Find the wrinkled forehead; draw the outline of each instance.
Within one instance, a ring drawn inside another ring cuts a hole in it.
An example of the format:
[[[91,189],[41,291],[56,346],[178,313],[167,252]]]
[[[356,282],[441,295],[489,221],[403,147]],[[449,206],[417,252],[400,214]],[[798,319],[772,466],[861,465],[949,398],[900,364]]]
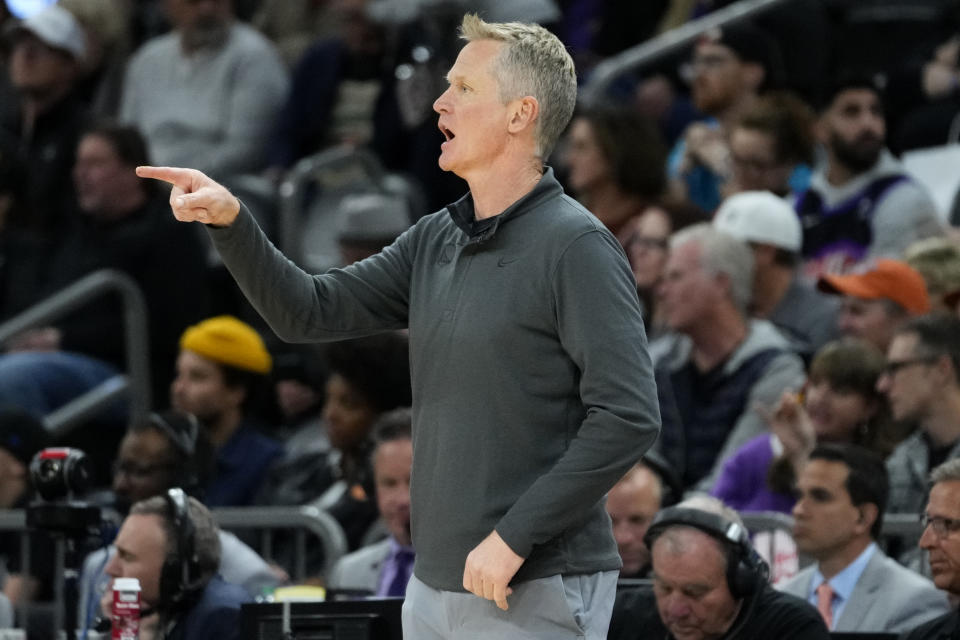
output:
[[[493,76],[495,64],[505,45],[503,42],[487,39],[468,41],[460,51],[454,63],[447,74],[447,80],[452,82],[457,79],[461,80],[486,74]]]
[[[937,483],[933,485],[930,492],[926,512],[930,515],[956,519],[960,517],[960,480],[951,480]]]

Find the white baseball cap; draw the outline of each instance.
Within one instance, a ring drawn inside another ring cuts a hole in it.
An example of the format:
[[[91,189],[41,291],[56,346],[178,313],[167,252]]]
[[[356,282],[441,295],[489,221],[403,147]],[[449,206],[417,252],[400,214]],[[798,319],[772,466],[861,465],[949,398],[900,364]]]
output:
[[[31,15],[22,21],[13,25],[9,31],[10,36],[23,31],[28,31],[50,47],[68,52],[78,61],[83,59],[86,54],[86,36],[83,28],[70,11],[56,5],[51,5]]]
[[[735,194],[725,199],[720,206],[713,219],[714,227],[743,241],[771,245],[798,254],[802,245],[802,230],[800,220],[792,207],[781,198],[768,191],[748,191]]]

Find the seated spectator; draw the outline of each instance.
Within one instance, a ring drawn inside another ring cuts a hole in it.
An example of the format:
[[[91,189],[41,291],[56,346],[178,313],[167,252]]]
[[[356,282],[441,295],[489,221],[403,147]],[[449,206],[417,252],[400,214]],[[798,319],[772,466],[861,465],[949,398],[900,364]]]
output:
[[[957,89],[960,84],[960,58],[960,39],[956,34],[956,25],[940,24],[948,36],[934,45],[927,32],[924,36],[924,51],[919,55],[908,55],[899,59],[897,67],[889,71],[887,88],[895,125],[891,139],[897,153],[902,153],[913,149],[933,147],[951,143],[951,127],[958,110]],[[950,8],[949,3],[943,3],[944,8]]]
[[[887,398],[894,419],[916,424],[917,430],[896,447],[886,462],[890,481],[890,500],[888,510],[894,513],[915,513],[927,494],[927,472],[945,461],[960,456],[960,319],[946,314],[932,314],[912,320],[898,329],[887,352],[887,363],[877,387]]]
[[[340,28],[312,43],[295,65],[290,91],[283,102],[273,125],[268,153],[268,165],[273,169],[288,169],[299,159],[331,147],[343,145],[371,148],[382,160],[397,151],[386,148],[402,128],[395,88],[394,68],[386,62],[389,52],[383,26],[371,20],[363,2],[339,2],[328,5],[328,19]]]
[[[410,405],[411,395],[407,337],[397,333],[387,333],[365,338],[332,343],[326,351],[331,374],[327,382],[323,415],[332,449],[325,466],[329,479],[326,485],[317,484],[311,503],[329,510],[343,526],[351,549],[358,548],[362,543],[363,536],[376,519],[376,511],[371,499],[373,488],[370,464],[371,446],[370,435],[373,424],[383,412]]]
[[[149,415],[141,421],[133,423],[121,443],[113,468],[112,504],[121,518],[127,516],[132,504],[157,496],[174,487],[181,487],[189,495],[202,499],[202,492],[213,470],[213,450],[210,441],[193,416],[179,411],[171,410]],[[264,589],[272,589],[278,585],[278,578],[259,555],[230,532],[217,530],[222,552],[218,571],[225,582],[243,587],[252,598],[263,594]],[[105,569],[117,551],[112,544],[86,555],[79,580],[78,622],[80,628],[87,629],[93,623],[98,605],[109,582]]]
[[[940,589],[955,603],[960,595],[960,550],[955,543],[960,517],[960,459],[951,459],[934,468],[930,475],[931,488],[922,517],[923,532],[919,542],[920,548],[929,553],[929,564],[934,584]],[[951,610],[940,617],[919,626],[902,636],[903,640],[937,640],[955,637],[960,627],[960,609],[954,604]]]
[[[204,270],[205,252],[195,231],[178,224],[165,209],[167,198],[156,186],[135,177],[134,168],[149,161],[145,141],[135,129],[104,123],[88,130],[79,141],[73,173],[78,213],[62,226],[65,232],[59,242],[42,253],[32,252],[29,243],[8,255],[1,274],[4,294],[0,302],[0,313],[9,318],[97,269],[112,268],[131,276],[144,296],[149,317],[149,351],[154,398],[164,397],[175,357],[177,336],[191,323],[203,317],[209,295],[202,278],[196,276]],[[125,318],[120,296],[113,294],[84,305],[52,325],[25,332],[7,343],[8,353],[0,357],[0,400],[22,407],[40,418],[126,368]],[[117,440],[111,440],[104,460],[110,460]],[[122,413],[112,421],[121,424],[126,416]],[[86,452],[95,456],[95,446]]]
[[[932,311],[953,311],[953,306],[948,303],[947,296],[960,290],[960,244],[956,239],[949,237],[931,237],[913,243],[905,250],[903,260],[921,274],[925,282]]]
[[[131,49],[131,8],[125,0],[58,0],[58,5],[71,12],[84,29],[87,45],[87,55],[83,58],[82,77],[78,85],[79,95],[94,116],[101,117],[115,117],[119,108],[124,69]]]
[[[619,578],[646,578],[649,574],[649,551],[644,543],[644,536],[655,515],[662,508],[665,489],[659,474],[641,461],[634,466],[607,494],[606,509],[611,519],[614,534],[622,564]]]
[[[692,78],[691,95],[695,106],[710,118],[705,121],[691,124],[669,154],[668,169],[671,193],[687,198],[706,211],[714,211],[721,202],[723,184],[730,179],[732,171],[727,136],[740,116],[751,108],[762,92],[777,87],[782,80],[782,59],[778,44],[767,32],[748,22],[740,22],[735,25],[709,31],[695,45],[690,65]]]
[[[767,429],[754,408],[757,404],[772,405],[785,390],[799,387],[803,379],[803,362],[790,348],[788,341],[768,321],[747,318],[753,280],[753,259],[748,246],[706,223],[685,229],[671,237],[671,251],[658,292],[664,318],[671,332],[651,343],[662,423],[659,448],[680,476],[685,488],[711,486],[724,461],[748,440]]]
[[[343,527],[351,550],[363,546],[365,535],[377,518],[376,507],[371,498],[374,490],[370,465],[371,442],[370,435],[373,424],[384,412],[411,404],[408,339],[401,333],[385,333],[369,337],[333,343],[326,347],[325,358],[328,370],[322,416],[323,428],[329,443],[329,450],[324,452],[315,446],[313,453],[286,460],[272,468],[256,498],[256,505],[297,505],[309,503],[329,511]],[[323,554],[317,553],[308,558],[308,573],[316,574]],[[280,563],[285,566],[289,563],[281,550]]]
[[[837,324],[840,334],[867,340],[885,352],[894,334],[910,317],[925,314],[930,310],[930,301],[923,278],[917,271],[902,261],[887,259],[878,259],[857,272],[844,275],[834,274],[823,274],[816,283],[821,291],[842,296]]]
[[[816,610],[801,599],[775,590],[768,584],[768,567],[751,545],[747,531],[737,513],[713,498],[697,497],[660,511],[645,536],[652,555],[653,589],[625,590],[618,595],[608,636],[610,640],[639,640],[649,638],[664,638],[668,640],[703,639],[733,640],[737,639],[828,640],[830,636]]]
[[[231,0],[170,0],[166,4],[174,30],[145,43],[131,58],[125,75],[120,112],[121,119],[138,127],[146,135],[156,164],[178,166],[190,165],[212,175],[226,177],[261,170],[265,163],[265,149],[270,128],[289,89],[288,74],[272,43],[251,27],[236,20],[233,14]]]
[[[774,92],[760,97],[736,122],[730,131],[728,144],[730,149],[731,179],[723,188],[727,195],[743,191],[769,191],[780,197],[805,190],[808,186],[815,158],[814,121],[813,111],[801,100],[788,92]]]
[[[321,414],[323,406],[326,381],[329,374],[322,352],[316,345],[292,344],[274,345],[273,374],[273,389],[282,424],[278,430],[282,437],[287,442],[305,429],[311,429],[314,435],[310,440],[317,439],[324,441],[323,448],[328,448],[326,430],[321,424]],[[304,439],[301,446],[315,446]],[[294,453],[288,450],[286,454]]]
[[[767,191],[745,191],[725,198],[712,221],[715,227],[748,244],[754,253],[754,280],[750,310],[751,316],[770,320],[792,343],[795,351],[808,357],[837,334],[836,321],[839,305],[838,301],[816,290],[801,274],[799,268],[802,232],[798,218],[788,204],[780,198]]]
[[[639,214],[629,219],[622,228],[620,240],[629,260],[636,282],[648,339],[653,339],[664,329],[663,320],[657,312],[655,292],[661,280],[668,253],[670,235],[692,224],[709,221],[707,215],[694,205],[685,202],[666,199],[647,207]]]
[[[444,90],[442,79],[460,46],[453,35],[464,9],[449,2],[434,3],[426,13],[414,7],[409,25],[390,25],[394,4],[349,0],[328,4],[329,21],[339,27],[320,34],[295,65],[290,93],[275,122],[268,151],[269,172],[277,176],[295,165],[296,160],[337,146],[369,148],[388,171],[410,175],[424,190],[429,211],[435,211],[458,199],[466,190],[464,181],[438,167],[437,148],[444,139],[436,127],[436,115],[432,108],[433,98]],[[413,211],[416,218],[427,212]]]
[[[819,610],[830,630],[841,632],[900,632],[910,629],[947,611],[949,607],[947,599],[929,580],[906,568],[887,556],[878,546],[888,493],[887,475],[880,457],[853,445],[820,445],[812,452],[797,481],[797,503],[793,510],[794,521],[793,536],[800,551],[814,559],[815,563],[778,587],[783,591],[807,600]]]
[[[164,494],[134,504],[122,525],[116,539],[117,552],[106,565],[106,573],[113,578],[127,577],[139,579],[142,611],[149,613],[141,618],[141,631],[184,640],[227,640],[239,638],[241,605],[251,599],[241,587],[225,583],[217,574],[222,552],[218,537],[218,528],[210,512],[196,498],[189,498],[180,489],[172,489]],[[108,590],[101,604],[103,615],[108,617],[113,594]],[[162,578],[170,575],[172,568],[176,579]]]
[[[853,338],[829,343],[818,352],[811,363],[806,383],[800,393],[786,391],[774,408],[758,408],[773,433],[760,435],[748,442],[727,461],[711,493],[735,509],[742,511],[777,511],[789,513],[795,504],[794,487],[796,478],[817,443],[830,442],[854,443],[867,447],[885,456],[895,445],[885,400],[875,387],[886,362],[882,353],[868,343]]]
[[[7,221],[12,225],[48,235],[56,235],[72,204],[70,174],[80,133],[87,125],[87,114],[76,91],[87,50],[85,35],[82,27],[69,11],[55,5],[42,9],[6,31],[7,58],[5,68],[17,100],[17,105],[3,105],[5,119],[0,125],[4,132],[18,141],[26,184],[26,208],[22,211],[24,217]]]
[[[216,450],[216,472],[205,488],[205,501],[210,507],[251,505],[273,461],[282,455],[282,445],[262,433],[263,427],[256,412],[256,402],[267,393],[267,376],[271,371],[272,360],[261,337],[252,327],[232,316],[216,316],[189,327],[180,338],[180,353],[176,361],[176,375],[171,385],[170,397],[173,408],[196,415]]]
[[[942,226],[933,200],[924,187],[905,173],[901,165],[885,148],[886,126],[881,91],[871,78],[842,77],[830,88],[817,125],[820,141],[826,149],[827,162],[812,175],[809,189],[796,195],[794,206],[802,221],[804,270],[810,276],[848,271],[868,259],[899,256],[907,246],[917,239],[942,234]]]
[[[412,462],[411,413],[409,409],[396,409],[380,417],[374,426],[372,460],[375,496],[379,515],[389,534],[384,540],[371,544],[345,556],[338,561],[327,580],[328,588],[365,592],[378,596],[403,597],[412,571],[415,553],[411,545],[410,520],[410,471]]]
[[[312,42],[319,37],[326,37],[334,35],[340,26],[332,17],[331,2],[317,2],[313,0],[261,0],[258,7],[251,20],[252,25],[273,41],[286,65],[291,68],[295,66]]]
[[[568,172],[567,182],[574,197],[586,207],[624,243],[623,228],[626,222],[660,199],[665,191],[666,180],[663,168],[666,156],[666,149],[654,124],[627,107],[580,107],[569,126],[563,158]]]

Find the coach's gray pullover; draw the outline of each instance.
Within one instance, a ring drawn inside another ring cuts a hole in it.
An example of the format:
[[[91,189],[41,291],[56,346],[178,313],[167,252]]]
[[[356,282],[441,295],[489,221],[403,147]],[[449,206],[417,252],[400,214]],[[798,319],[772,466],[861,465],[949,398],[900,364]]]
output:
[[[660,426],[657,397],[632,273],[616,240],[595,217],[564,193],[549,168],[537,186],[472,236],[473,202],[469,194],[444,210],[421,219],[378,256],[315,277],[302,272],[271,246],[245,208],[230,227],[209,230],[218,250],[248,298],[282,339],[299,342],[336,340],[409,327],[413,400],[412,529],[418,579],[439,590],[461,591],[465,556],[494,529],[525,562],[514,580],[617,569],[621,564],[603,503],[604,494],[655,440]]]

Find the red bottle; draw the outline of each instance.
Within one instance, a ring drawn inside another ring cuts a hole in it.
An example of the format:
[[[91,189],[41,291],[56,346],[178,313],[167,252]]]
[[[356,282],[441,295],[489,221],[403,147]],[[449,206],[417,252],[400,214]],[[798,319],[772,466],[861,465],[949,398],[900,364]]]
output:
[[[140,586],[138,578],[115,578],[113,588],[113,598],[111,622],[111,634],[112,640],[139,640],[140,612]]]

